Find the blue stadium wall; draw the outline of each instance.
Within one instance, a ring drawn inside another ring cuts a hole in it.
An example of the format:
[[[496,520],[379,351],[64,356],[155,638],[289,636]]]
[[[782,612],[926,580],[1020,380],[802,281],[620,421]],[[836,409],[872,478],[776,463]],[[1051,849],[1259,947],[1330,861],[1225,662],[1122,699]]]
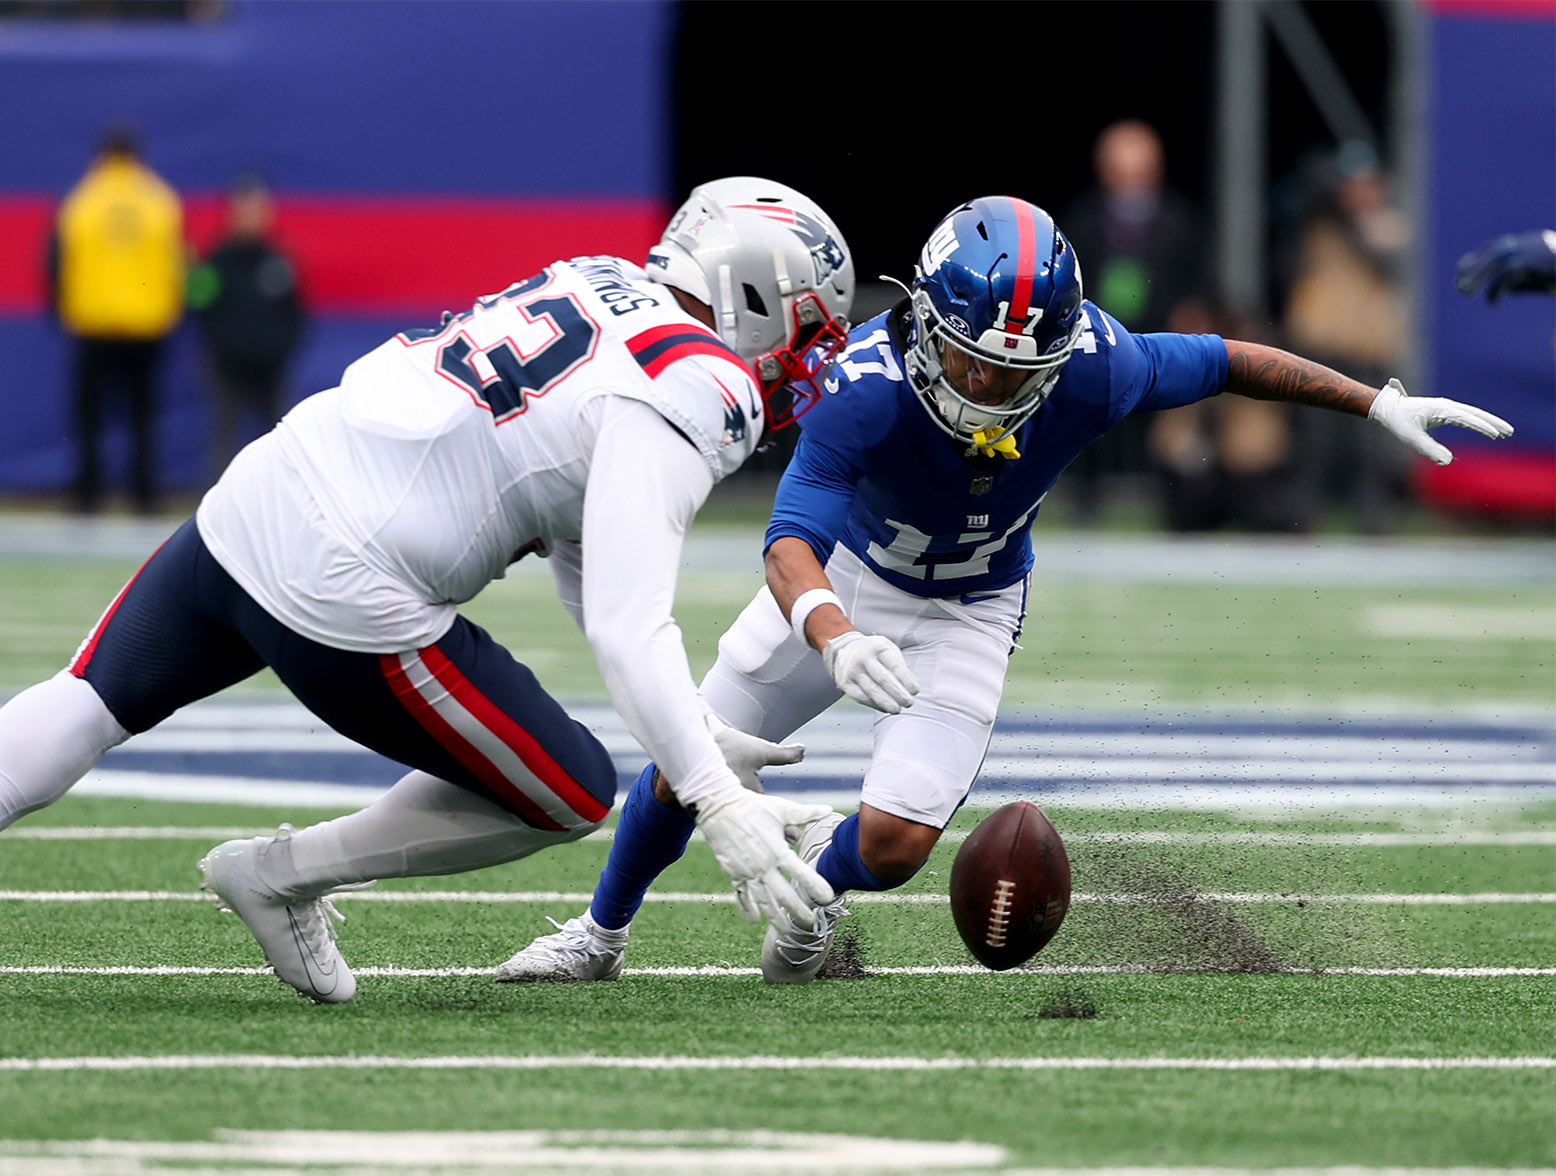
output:
[[[234,174],[257,167],[278,191],[278,238],[296,260],[312,316],[306,342],[287,382],[292,401],[336,382],[346,363],[395,332],[521,279],[556,257],[596,251],[640,256],[663,227],[668,206],[671,7],[656,2],[500,3],[483,0],[402,0],[344,3],[232,0],[222,18],[209,24],[14,21],[0,28],[0,108],[14,113],[0,124],[0,417],[0,492],[46,492],[64,488],[73,469],[68,343],[44,312],[43,264],[53,208],[82,172],[108,123],[128,116],[141,127],[146,159],[185,196],[190,240],[207,249],[220,233],[221,193]],[[206,383],[194,330],[186,324],[169,348],[162,381],[157,440],[165,487],[192,491],[205,483]],[[117,425],[108,440],[112,465],[123,465],[127,438]]]
[[[1556,512],[1556,298],[1528,295],[1503,297],[1494,305],[1461,297],[1452,286],[1456,258],[1490,238],[1508,232],[1556,227],[1556,4],[1549,0],[1437,0],[1428,8],[1428,169],[1424,206],[1427,249],[1423,259],[1426,363],[1430,392],[1480,404],[1516,425],[1512,440],[1493,444],[1454,430],[1455,462],[1444,468],[1422,466],[1421,488],[1430,501],[1468,511],[1548,516]]]

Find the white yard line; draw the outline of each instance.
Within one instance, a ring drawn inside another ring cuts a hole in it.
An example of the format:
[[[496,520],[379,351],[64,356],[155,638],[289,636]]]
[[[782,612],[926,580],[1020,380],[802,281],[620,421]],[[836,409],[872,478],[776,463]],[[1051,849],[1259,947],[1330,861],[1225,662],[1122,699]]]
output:
[[[626,1173],[790,1174],[801,1171],[833,1176],[849,1173],[939,1173],[951,1176],[998,1169],[1005,1176],[1237,1176],[1247,1169],[1188,1167],[1007,1168],[1005,1147],[968,1140],[949,1142],[773,1130],[544,1130],[469,1131],[239,1130],[218,1127],[209,1140],[0,1140],[0,1159],[14,1176],[121,1176],[125,1172],[175,1172],[188,1176],[231,1176],[235,1172],[271,1172],[284,1163],[287,1171],[533,1173],[537,1176],[621,1176]],[[1264,1176],[1556,1176],[1556,1169],[1347,1167],[1263,1169]]]
[[[1304,894],[1296,892],[1199,892],[1188,890],[1178,893],[1073,893],[1071,903],[1142,904],[1175,905],[1190,901],[1238,904],[1292,904],[1303,903],[1426,906],[1556,904],[1556,892],[1409,893]],[[585,904],[592,900],[592,892],[533,891],[412,891],[370,890],[339,893],[331,901],[402,903]],[[108,890],[32,890],[0,889],[0,901],[42,902],[216,902],[214,896],[200,891]],[[848,902],[861,905],[948,905],[948,896],[940,894],[894,894],[890,892],[850,894]],[[649,892],[644,901],[654,903],[734,904],[733,892]]]
[[[971,1141],[942,1142],[783,1131],[552,1130],[460,1131],[233,1130],[217,1128],[211,1140],[160,1141],[105,1139],[56,1141],[0,1141],[0,1168],[19,1176],[122,1176],[125,1172],[215,1176],[288,1172],[351,1173],[532,1173],[541,1176],[619,1176],[630,1172],[742,1174],[813,1172],[821,1176],[900,1173],[964,1173],[1002,1167],[1007,1155],[1004,1147]]]
[[[1556,846],[1556,830],[1447,830],[1439,832],[1352,832],[1307,833],[1284,831],[1215,831],[1105,830],[1063,832],[1066,845],[1110,844],[1203,847],[1233,846],[1351,848],[1491,847],[1533,847]],[[217,841],[274,834],[273,828],[254,826],[57,826],[20,824],[5,831],[0,839],[37,840],[174,840]],[[961,843],[969,834],[969,830],[949,830],[940,837],[944,843]],[[581,841],[608,841],[614,837],[614,827],[595,831]]]
[[[264,835],[274,836],[275,828],[224,826],[28,826],[24,824],[6,830],[0,837],[9,840],[166,840],[220,841]]]
[[[32,1072],[263,1069],[443,1070],[450,1069],[525,1070],[581,1069],[667,1071],[785,1071],[808,1070],[867,1071],[1005,1071],[1064,1070],[1281,1071],[1500,1070],[1556,1069],[1556,1056],[1440,1057],[1343,1056],[1206,1058],[1190,1057],[1011,1057],[1001,1058],[822,1056],[626,1056],[596,1055],[312,1056],[239,1054],[229,1055],[90,1056],[23,1058],[0,1058],[0,1071]]]
[[[1213,969],[1163,968],[1135,965],[1034,965],[996,973],[978,965],[871,966],[865,970],[870,976],[962,976],[1005,977],[1071,975],[1219,975],[1228,973]],[[181,965],[114,965],[92,966],[54,965],[0,965],[0,975],[68,975],[160,977],[169,976],[269,976],[272,969],[251,967],[216,967]],[[1285,968],[1262,974],[1313,976],[1417,977],[1469,979],[1556,976],[1556,967],[1406,967],[1384,968],[1344,967],[1336,968]],[[495,965],[436,968],[376,967],[367,966],[352,968],[357,977],[438,979],[491,976]],[[622,975],[654,977],[739,977],[760,975],[759,967],[707,966],[625,968]]]
[[[1159,784],[1152,774],[1111,782],[1090,779],[1053,783],[1026,770],[981,778],[977,797],[983,807],[994,807],[1012,800],[1035,800],[1048,807],[1124,810],[1180,810],[1290,814],[1294,810],[1324,812],[1346,810],[1392,820],[1406,806],[1415,811],[1465,811],[1467,806],[1519,807],[1556,798],[1556,777],[1549,782],[1494,783],[1473,778],[1458,782],[1428,781],[1404,774],[1391,781],[1323,783],[1303,777],[1284,783],[1228,775],[1213,782],[1177,781]],[[388,785],[341,784],[314,780],[205,775],[171,775],[165,772],[108,769],[99,764],[74,787],[72,795],[297,809],[358,809],[387,793]],[[847,810],[858,805],[858,784],[793,790],[775,779],[768,790]],[[862,765],[840,779],[858,779]],[[1545,776],[1553,772],[1551,765],[1536,765]]]

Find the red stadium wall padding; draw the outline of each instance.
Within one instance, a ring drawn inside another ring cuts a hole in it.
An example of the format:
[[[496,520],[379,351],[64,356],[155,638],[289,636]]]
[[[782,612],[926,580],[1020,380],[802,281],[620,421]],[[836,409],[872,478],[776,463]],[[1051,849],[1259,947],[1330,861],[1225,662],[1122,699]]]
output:
[[[0,493],[60,491],[73,473],[69,342],[45,313],[44,257],[55,205],[81,175],[108,125],[127,118],[138,124],[147,161],[185,197],[189,239],[203,249],[220,233],[223,188],[239,171],[260,170],[278,195],[278,239],[295,259],[311,318],[286,388],[290,402],[332,385],[349,362],[401,329],[424,324],[527,277],[553,258],[605,251],[640,260],[661,231],[671,206],[669,120],[674,9],[664,0],[592,0],[587,4],[488,2],[484,0],[356,0],[351,4],[228,0],[210,20],[51,20],[46,12],[6,21],[0,41],[0,108],[28,114],[0,121],[0,349],[8,361],[0,389]],[[164,488],[193,490],[206,483],[210,378],[192,324],[185,324],[164,352],[157,411],[158,466]],[[126,454],[122,423],[110,412],[105,458],[117,485]]]
[[[1534,453],[1503,454],[1484,450],[1459,451],[1451,465],[1440,467],[1423,461],[1416,473],[1417,490],[1424,498],[1440,506],[1460,513],[1520,516],[1536,519],[1556,518],[1556,456]]]
[[[663,230],[669,211],[659,198],[550,200],[280,195],[275,239],[296,263],[309,306],[316,313],[427,315],[445,309],[463,309],[479,295],[493,293],[537,271],[552,260],[588,253],[607,253],[639,260]],[[0,266],[0,314],[31,315],[44,310],[43,260],[55,202],[48,197],[0,196],[0,241],[22,243],[16,263]],[[190,196],[185,204],[187,237],[203,255],[218,240],[222,227],[222,197]]]
[[[1411,392],[1465,400],[1505,418],[1516,427],[1513,437],[1493,445],[1452,427],[1439,431],[1456,456],[1450,467],[1424,467],[1416,483],[1425,500],[1449,510],[1549,518],[1556,494],[1556,297],[1536,294],[1508,295],[1494,304],[1461,296],[1452,283],[1458,258],[1496,235],[1556,226],[1556,0],[1434,0],[1428,6],[1424,87],[1428,114],[1422,227],[1428,232],[1422,253],[1424,378]]]

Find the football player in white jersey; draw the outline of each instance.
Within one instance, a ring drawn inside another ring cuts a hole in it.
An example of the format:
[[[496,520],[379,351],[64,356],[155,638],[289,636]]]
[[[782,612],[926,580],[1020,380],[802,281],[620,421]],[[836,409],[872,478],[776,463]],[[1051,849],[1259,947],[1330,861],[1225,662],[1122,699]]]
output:
[[[270,666],[302,702],[337,731],[411,769],[378,802],[335,821],[217,846],[202,860],[203,884],[249,925],[279,977],[316,1002],[349,1001],[357,983],[335,944],[328,893],[382,878],[453,873],[508,861],[584,836],[606,818],[616,790],[615,768],[601,743],[552,699],[523,665],[456,609],[528,554],[547,559],[560,596],[588,638],[614,705],[696,818],[748,917],[809,924],[833,891],[785,842],[783,825],[813,821],[830,809],[769,798],[741,786],[762,766],[802,754],[723,726],[699,700],[671,608],[683,535],[710,490],[817,393],[812,381],[845,340],[854,282],[850,253],[830,218],[799,192],[766,180],[734,177],[700,186],[676,214],[645,266],[605,255],[561,262],[427,329],[401,333],[347,367],[339,386],[310,397],[236,457],[196,511],[121,590],[65,670],[0,707],[0,828],[62,796],[106,751],[186,705]]]
[[[1408,397],[1396,380],[1379,391],[1279,349],[1206,335],[1132,334],[1084,296],[1074,249],[1044,211],[1021,199],[987,196],[952,211],[929,236],[905,300],[857,328],[824,381],[825,396],[801,422],[802,435],[777,493],[766,537],[766,585],[725,634],[700,693],[723,722],[763,738],[781,740],[845,695],[880,712],[856,815],[830,814],[805,828],[798,849],[838,893],[894,889],[916,874],[973,785],[992,735],[1008,662],[1027,614],[1032,521],[1062,470],[1086,447],[1130,412],[1169,408],[1226,392],[1327,408],[1367,417],[1439,464],[1452,457],[1425,429],[1447,422],[1500,438],[1512,427],[1490,413],[1446,399]],[[524,948],[497,970],[499,980],[611,980],[621,971],[629,923],[653,879],[682,853],[693,826],[651,763],[626,797],[607,863],[588,911]],[[805,983],[819,973],[843,908],[841,897],[820,909],[814,925],[772,925],[762,948],[762,973],[772,983]]]

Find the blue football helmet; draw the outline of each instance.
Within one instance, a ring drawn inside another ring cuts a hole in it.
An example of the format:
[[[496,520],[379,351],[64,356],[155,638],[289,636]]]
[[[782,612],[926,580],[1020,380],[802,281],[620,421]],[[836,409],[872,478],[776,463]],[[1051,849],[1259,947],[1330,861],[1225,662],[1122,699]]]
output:
[[[1073,248],[1044,210],[1013,197],[984,197],[957,208],[940,222],[921,251],[911,290],[912,325],[905,358],[910,383],[936,423],[958,441],[981,446],[1008,436],[1040,407],[1054,387],[1083,329],[1081,273]]]

